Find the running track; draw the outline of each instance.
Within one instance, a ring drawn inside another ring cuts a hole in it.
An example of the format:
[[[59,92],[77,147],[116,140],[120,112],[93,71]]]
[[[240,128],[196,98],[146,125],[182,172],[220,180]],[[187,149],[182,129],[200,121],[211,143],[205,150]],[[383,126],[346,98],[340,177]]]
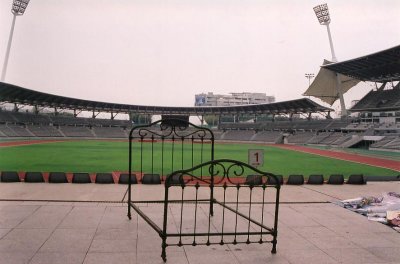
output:
[[[330,151],[318,149],[310,148],[302,146],[293,145],[275,144],[274,147],[307,153],[338,159],[348,161],[379,167],[391,169],[396,171],[400,171],[400,161],[389,160],[380,158],[370,157],[353,154],[340,152]]]

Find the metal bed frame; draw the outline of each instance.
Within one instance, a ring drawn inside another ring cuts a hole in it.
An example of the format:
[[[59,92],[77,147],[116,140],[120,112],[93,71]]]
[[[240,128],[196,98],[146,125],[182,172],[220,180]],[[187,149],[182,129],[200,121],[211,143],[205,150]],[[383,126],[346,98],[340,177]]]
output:
[[[166,261],[166,248],[170,246],[224,245],[229,244],[272,243],[271,253],[276,253],[280,187],[280,183],[276,176],[270,173],[261,171],[243,162],[229,159],[214,159],[214,135],[210,129],[194,125],[184,120],[174,119],[163,119],[147,125],[137,126],[132,128],[129,135],[129,175],[134,175],[140,176],[140,181],[145,173],[159,174],[164,184],[164,200],[138,201],[132,201],[132,182],[129,176],[128,193],[128,218],[131,219],[131,208],[146,221],[158,234],[162,241],[161,245],[162,249],[161,258]],[[158,225],[140,208],[140,204],[158,203],[164,206],[160,213],[163,217],[162,227]],[[256,175],[258,182],[246,182],[246,175]]]

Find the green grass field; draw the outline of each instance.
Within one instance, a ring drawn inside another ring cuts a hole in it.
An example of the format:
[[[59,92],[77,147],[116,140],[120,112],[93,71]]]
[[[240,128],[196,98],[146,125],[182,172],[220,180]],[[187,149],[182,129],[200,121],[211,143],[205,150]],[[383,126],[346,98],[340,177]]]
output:
[[[97,172],[128,171],[128,142],[85,140],[70,141],[11,147],[0,147],[0,171],[16,170],[17,171],[37,171],[48,172],[53,171],[76,172]],[[280,149],[275,147],[250,144],[215,144],[215,159],[224,158],[234,159],[247,162],[248,149],[252,148],[257,149],[264,149],[264,153],[265,159],[264,166],[259,168],[262,170],[286,176],[290,174],[302,174],[306,176],[317,173],[325,175],[336,174],[342,174],[346,176],[353,174],[376,175],[398,175],[398,172],[391,170],[313,155],[292,151]],[[145,157],[146,166],[150,166],[151,160]],[[190,161],[186,161],[190,155],[185,155],[185,164],[190,164]],[[151,144],[145,145],[148,149]],[[158,149],[154,149],[155,153]]]

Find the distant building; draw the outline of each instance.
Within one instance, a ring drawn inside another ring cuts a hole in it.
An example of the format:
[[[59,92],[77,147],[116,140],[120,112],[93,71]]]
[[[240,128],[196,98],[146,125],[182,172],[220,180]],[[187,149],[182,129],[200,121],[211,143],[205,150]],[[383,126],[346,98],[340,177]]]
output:
[[[266,104],[275,102],[275,96],[268,96],[264,93],[251,93],[247,92],[237,93],[231,93],[228,95],[215,94],[211,92],[206,93],[196,94],[195,97],[195,106],[232,106],[237,105],[260,104]]]

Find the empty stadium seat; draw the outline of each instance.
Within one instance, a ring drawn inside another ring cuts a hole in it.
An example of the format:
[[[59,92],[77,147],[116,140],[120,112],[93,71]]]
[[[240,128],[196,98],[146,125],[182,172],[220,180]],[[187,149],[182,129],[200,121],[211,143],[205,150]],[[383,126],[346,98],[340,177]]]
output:
[[[1,174],[1,182],[19,182],[21,181],[17,172],[13,171],[2,171]]]
[[[63,172],[50,172],[49,175],[49,183],[68,183],[68,181],[65,173]]]
[[[289,175],[288,179],[286,183],[286,184],[291,185],[300,185],[304,184],[304,176],[302,175]]]
[[[308,179],[307,184],[322,184],[324,183],[324,179],[323,175],[317,174],[313,174],[315,175],[310,175]]]
[[[267,184],[271,185],[275,185],[277,184],[275,178],[271,177],[268,177],[267,180]],[[279,182],[282,186],[283,182],[284,184],[283,177],[282,175],[275,175],[278,179]]]
[[[260,175],[249,175],[246,177],[245,184],[250,185],[261,185],[262,183],[262,176]]]
[[[181,176],[183,174],[176,174],[174,175],[171,177],[170,176],[170,180],[169,180],[171,184],[177,184],[179,185],[184,183],[183,177],[182,179]]]
[[[97,172],[96,177],[95,183],[102,184],[113,184],[114,182],[114,181],[113,177],[111,173],[98,173]]]
[[[91,183],[91,181],[90,177],[88,173],[73,173],[72,183]]]
[[[43,176],[41,172],[26,172],[24,181],[26,182],[35,183],[40,182],[44,182],[44,180]]]
[[[142,178],[142,184],[161,184],[161,179],[159,174],[144,174]]]
[[[358,184],[363,185],[361,184],[366,184],[366,180],[364,176],[362,174],[358,175],[355,174],[351,175],[350,175],[346,183],[349,184]]]
[[[327,183],[329,184],[340,185],[344,183],[344,176],[340,174],[332,174],[334,175],[330,175],[330,176]]]
[[[127,173],[124,173],[120,174],[120,175],[118,183],[121,184],[129,184],[129,174]],[[131,184],[136,184],[138,183],[137,178],[135,174],[132,174],[131,177]]]

